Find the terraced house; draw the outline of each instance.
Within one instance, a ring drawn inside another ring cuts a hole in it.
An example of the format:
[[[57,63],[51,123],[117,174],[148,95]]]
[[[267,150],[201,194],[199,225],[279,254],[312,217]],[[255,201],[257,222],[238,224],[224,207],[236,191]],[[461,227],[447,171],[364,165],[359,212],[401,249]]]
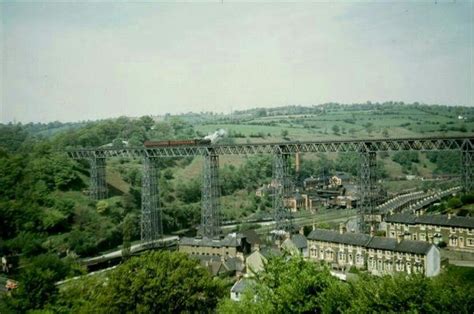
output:
[[[406,238],[437,244],[444,242],[449,249],[474,252],[474,217],[462,217],[447,215],[422,215],[418,216],[410,214],[400,213],[385,217],[386,227],[386,231],[387,237],[396,238],[402,235]]]
[[[327,263],[334,269],[346,269],[353,266],[359,269],[364,269],[375,275],[394,274],[398,272],[413,273],[422,273],[427,276],[436,276],[440,270],[440,253],[437,247],[432,244],[425,242],[402,239],[394,239],[365,235],[367,234],[346,233],[341,229],[339,232],[330,230],[319,229],[315,229],[308,236],[309,258],[318,261],[323,261]]]

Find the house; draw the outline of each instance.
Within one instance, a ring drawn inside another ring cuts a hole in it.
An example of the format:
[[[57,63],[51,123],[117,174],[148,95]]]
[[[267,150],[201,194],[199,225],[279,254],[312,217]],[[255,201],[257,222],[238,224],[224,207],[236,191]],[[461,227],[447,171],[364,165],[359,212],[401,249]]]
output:
[[[449,215],[415,215],[402,213],[398,213],[385,217],[386,227],[386,235],[391,238],[396,238],[402,235],[406,238],[437,244],[444,242],[448,248],[461,251],[469,251],[474,252],[474,217],[460,217]]]
[[[335,199],[335,204],[337,207],[351,209],[351,208],[355,208],[357,205],[357,198],[356,198],[352,196],[337,196]]]
[[[329,176],[325,176],[315,177],[310,177],[303,180],[303,186],[305,191],[310,191],[320,189],[327,185],[329,180]]]
[[[246,289],[255,285],[255,281],[253,279],[249,278],[242,278],[236,282],[231,288],[230,292],[230,296],[231,300],[238,301],[242,300],[241,299],[242,294],[244,293]]]
[[[350,177],[347,173],[341,172],[337,172],[336,174],[329,179],[329,185],[333,187],[340,187],[344,185],[345,184],[349,183],[350,179]]]
[[[288,252],[293,255],[294,254],[298,254],[304,257],[308,257],[307,242],[307,240],[305,236],[301,234],[294,234],[289,238],[284,241],[281,246],[283,250],[287,251]]]
[[[291,210],[291,212],[296,212],[300,210],[305,210],[308,208],[306,207],[307,201],[307,195],[304,195],[300,194],[298,190],[290,197],[285,198],[285,206]]]
[[[248,244],[244,235],[237,233],[232,233],[222,238],[216,238],[198,237],[192,238],[186,237],[182,237],[179,242],[179,251],[192,255],[204,255],[221,256],[232,257],[241,256],[243,260],[243,254],[246,254],[250,252],[250,244]]]
[[[309,252],[309,258],[312,259],[326,262],[334,269],[340,269],[349,268],[353,266],[359,269],[364,269],[366,262],[366,254],[367,248],[365,247],[370,240],[370,236],[365,234],[353,233],[346,233],[341,229],[339,232],[330,230],[320,229],[314,230],[307,236]]]
[[[231,257],[227,258],[223,257],[206,255],[192,255],[191,257],[198,260],[203,267],[209,271],[212,276],[237,276],[242,275],[245,269],[245,265],[243,261],[239,258],[235,257]]]
[[[275,256],[280,256],[281,252],[275,248],[269,247],[264,247],[259,250],[255,251],[247,257],[245,262],[247,271],[247,273],[257,273],[263,270],[265,265],[270,257]]]
[[[339,232],[331,230],[315,229],[308,236],[309,258],[313,260],[326,262],[334,269],[345,269],[353,267],[366,270],[370,273],[376,275],[384,275],[402,272],[409,274],[414,273],[422,273],[428,277],[435,276],[440,272],[440,253],[438,248],[432,244],[420,241],[405,240],[401,237],[397,239],[392,239],[383,237],[371,236],[365,234],[345,233],[341,229]]]
[[[440,253],[438,248],[432,244],[420,241],[404,240],[402,237],[395,239],[383,237],[373,237],[367,246],[367,269],[371,274],[379,275],[392,274],[396,272],[404,272],[408,274],[415,273],[422,273],[428,277],[437,276],[440,270]]]
[[[245,237],[246,241],[250,246],[250,252],[252,252],[259,249],[263,243],[258,234],[252,229],[248,230],[246,230],[242,232],[243,236]]]

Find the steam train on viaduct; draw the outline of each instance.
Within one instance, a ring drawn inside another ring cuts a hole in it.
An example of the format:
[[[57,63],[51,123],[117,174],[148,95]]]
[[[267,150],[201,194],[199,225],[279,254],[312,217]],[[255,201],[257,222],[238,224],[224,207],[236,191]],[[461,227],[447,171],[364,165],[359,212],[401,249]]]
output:
[[[211,145],[211,140],[209,139],[193,139],[189,140],[176,140],[154,141],[145,141],[143,145],[147,148],[160,147],[181,146],[192,146],[207,145]]]

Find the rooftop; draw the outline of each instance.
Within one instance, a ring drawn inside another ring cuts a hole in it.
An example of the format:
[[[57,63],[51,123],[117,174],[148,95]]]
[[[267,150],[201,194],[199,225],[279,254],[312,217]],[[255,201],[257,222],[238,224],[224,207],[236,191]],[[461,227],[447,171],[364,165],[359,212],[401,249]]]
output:
[[[251,286],[255,284],[255,281],[252,279],[246,278],[242,278],[233,285],[231,289],[231,292],[238,293],[243,293],[247,287]]]
[[[290,239],[298,249],[306,248],[307,246],[307,240],[305,236],[300,234],[293,234]]]
[[[335,231],[323,229],[315,229],[308,235],[308,239],[315,240],[338,243],[354,245],[364,246],[370,241],[370,236],[365,234],[353,233],[342,233]]]
[[[398,213],[386,217],[385,220],[387,222],[409,224],[422,224],[443,226],[454,227],[474,228],[474,217],[466,217],[454,216],[450,217],[446,215],[425,215],[417,216],[412,214]]]
[[[204,247],[237,247],[241,245],[241,241],[242,235],[233,233],[228,235],[223,238],[213,239],[205,237],[199,238],[182,237],[179,242],[180,245],[194,245]]]
[[[399,243],[397,239],[375,236],[371,237],[370,235],[354,233],[342,233],[332,230],[316,229],[309,234],[308,239],[336,243],[352,245],[357,245],[372,249],[387,250],[396,252],[420,254],[425,254],[430,250],[433,245],[427,242],[421,241],[403,240]]]

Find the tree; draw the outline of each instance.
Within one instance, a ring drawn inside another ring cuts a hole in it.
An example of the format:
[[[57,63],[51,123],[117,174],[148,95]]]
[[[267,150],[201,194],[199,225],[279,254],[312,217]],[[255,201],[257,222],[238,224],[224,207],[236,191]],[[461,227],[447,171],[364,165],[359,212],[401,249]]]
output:
[[[281,135],[283,138],[287,138],[289,134],[288,130],[284,129],[282,130],[281,131]]]
[[[331,276],[328,269],[322,265],[305,261],[302,257],[298,256],[290,257],[289,256],[270,258],[265,266],[265,270],[256,276],[256,285],[238,303],[228,300],[222,301],[219,307],[219,312],[243,313],[256,313],[261,312],[268,313],[272,312],[281,313],[321,312],[325,302],[324,291],[332,286],[341,285],[339,281]]]
[[[198,261],[190,259],[183,253],[163,251],[159,251],[132,258],[112,272],[107,285],[99,289],[97,299],[93,300],[98,311],[103,310],[110,313],[124,313],[129,312],[150,313],[209,312],[216,307],[218,301],[226,291],[219,280],[213,280],[209,273],[199,265]]]
[[[340,129],[338,125],[333,125],[332,129],[334,134],[336,135],[340,135],[339,134]]]
[[[125,218],[123,223],[122,232],[123,244],[122,253],[122,257],[125,259],[129,258],[131,251],[131,241],[133,233],[134,226],[136,222],[135,221],[133,216],[129,214]]]
[[[20,283],[19,288],[13,291],[10,307],[19,312],[25,312],[32,309],[42,309],[46,304],[54,302],[58,291],[55,282],[64,278],[70,273],[71,269],[69,265],[54,255],[45,254],[32,258],[29,262],[25,264],[25,268],[21,270],[19,281]]]

